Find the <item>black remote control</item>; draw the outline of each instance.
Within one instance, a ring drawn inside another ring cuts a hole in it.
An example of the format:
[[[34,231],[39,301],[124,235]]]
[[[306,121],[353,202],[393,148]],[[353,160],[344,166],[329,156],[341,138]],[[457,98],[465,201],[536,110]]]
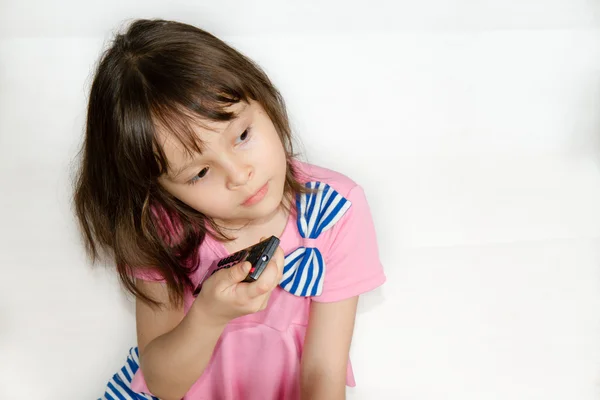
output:
[[[239,251],[231,255],[213,263],[201,279],[193,294],[195,298],[200,293],[203,282],[219,270],[229,268],[239,263],[246,261],[250,262],[251,268],[247,276],[242,282],[253,282],[257,280],[264,270],[279,245],[280,241],[276,236],[271,237],[245,249]]]

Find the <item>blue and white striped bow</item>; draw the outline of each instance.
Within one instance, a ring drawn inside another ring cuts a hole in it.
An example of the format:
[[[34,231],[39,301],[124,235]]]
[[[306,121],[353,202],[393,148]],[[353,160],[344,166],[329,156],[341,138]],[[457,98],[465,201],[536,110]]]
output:
[[[325,264],[322,256],[318,248],[308,246],[310,239],[316,239],[320,234],[333,226],[346,212],[351,207],[351,202],[342,196],[327,184],[320,182],[308,182],[305,186],[311,189],[316,189],[316,193],[299,194],[296,199],[297,213],[298,213],[297,222],[299,233],[304,239],[305,246],[299,248],[285,257],[283,276],[280,285],[283,289],[297,296],[319,296],[322,292],[325,273]]]

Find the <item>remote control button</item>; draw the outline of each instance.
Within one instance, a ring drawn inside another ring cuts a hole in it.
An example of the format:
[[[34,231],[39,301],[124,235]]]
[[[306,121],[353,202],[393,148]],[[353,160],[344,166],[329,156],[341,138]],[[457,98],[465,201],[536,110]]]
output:
[[[229,262],[231,257],[228,257],[222,260],[218,263],[218,266],[221,266],[228,263]]]
[[[263,262],[267,262],[269,258],[268,255],[263,255],[261,259]]]

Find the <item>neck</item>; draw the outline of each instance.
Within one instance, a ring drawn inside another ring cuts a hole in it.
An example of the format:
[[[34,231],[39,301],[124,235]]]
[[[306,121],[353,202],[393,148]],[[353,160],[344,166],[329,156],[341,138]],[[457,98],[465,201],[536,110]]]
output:
[[[280,237],[286,227],[289,217],[290,209],[289,204],[291,204],[289,199],[281,203],[279,207],[272,213],[262,218],[249,221],[232,224],[231,222],[216,221],[225,235],[234,239],[224,243],[225,247],[231,252],[236,251],[256,243],[263,237],[269,237],[272,235]]]

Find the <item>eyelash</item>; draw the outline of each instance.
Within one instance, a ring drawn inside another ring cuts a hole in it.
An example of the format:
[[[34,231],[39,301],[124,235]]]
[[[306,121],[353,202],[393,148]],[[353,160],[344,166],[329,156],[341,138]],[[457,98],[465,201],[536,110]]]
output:
[[[191,179],[188,182],[189,185],[193,185],[195,184],[203,178],[205,177],[208,172],[209,168],[205,167],[197,174]],[[251,127],[246,128],[244,132],[236,138],[236,140],[240,138],[245,134],[246,138],[240,143],[244,143],[248,141],[250,136],[251,128],[253,127],[249,126]],[[205,171],[206,169],[206,171],[202,177],[197,176],[204,171]]]
[[[247,127],[243,133],[237,137],[240,138],[241,138],[245,133],[246,137],[242,142],[246,142],[249,138],[250,137],[251,127]]]

